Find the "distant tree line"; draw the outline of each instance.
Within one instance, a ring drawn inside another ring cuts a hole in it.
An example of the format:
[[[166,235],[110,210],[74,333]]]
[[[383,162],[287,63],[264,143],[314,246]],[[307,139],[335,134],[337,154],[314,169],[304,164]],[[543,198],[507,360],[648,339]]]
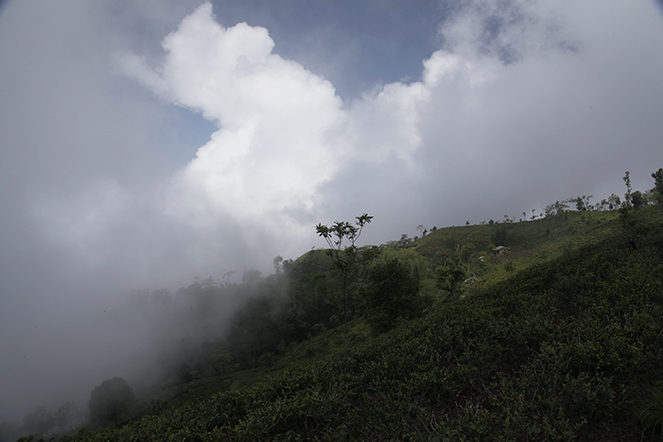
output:
[[[0,425],[0,440],[10,440],[29,441],[39,438],[47,437],[48,435],[53,434],[71,429],[82,423],[83,414],[77,405],[71,401],[67,401],[53,411],[42,405],[35,408],[24,417],[20,425],[15,425],[5,422]]]

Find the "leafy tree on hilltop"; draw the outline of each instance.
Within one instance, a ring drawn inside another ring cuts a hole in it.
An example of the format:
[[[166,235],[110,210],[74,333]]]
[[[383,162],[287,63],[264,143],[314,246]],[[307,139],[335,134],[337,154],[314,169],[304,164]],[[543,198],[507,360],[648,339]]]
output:
[[[619,197],[613,193],[609,196],[607,200],[608,208],[609,210],[613,210],[619,208],[621,204],[621,201]]]
[[[274,273],[277,275],[281,274],[283,270],[283,258],[279,255],[273,259],[274,271]]]
[[[594,195],[590,195],[588,196],[584,195],[581,197],[577,197],[570,200],[570,202],[575,202],[576,206],[576,210],[580,212],[592,210],[593,206],[591,205],[590,200],[593,196]]]
[[[624,196],[623,208],[624,207],[632,207],[632,187],[630,177],[630,172],[626,170],[624,178],[622,178],[625,183],[627,190]]]
[[[647,201],[644,194],[643,194],[638,190],[637,190],[632,193],[631,197],[631,201],[633,205],[633,208],[637,210],[638,209],[647,204]]]
[[[663,168],[659,168],[659,170],[651,174],[652,178],[654,178],[655,184],[655,190],[658,195],[657,194],[657,199],[659,203],[663,201]]]
[[[554,223],[554,235],[557,236],[557,229],[558,223],[564,215],[565,210],[569,207],[567,203],[568,199],[564,201],[558,201],[545,207],[545,212],[546,218],[551,218]]]
[[[100,424],[106,424],[110,422],[117,426],[126,412],[134,401],[134,392],[124,379],[119,376],[114,378],[105,380],[91,391],[90,399],[88,403],[91,421]]]
[[[373,217],[366,214],[357,217],[354,225],[345,221],[336,221],[330,227],[319,223],[316,227],[317,234],[324,238],[329,246],[327,253],[332,260],[332,272],[339,277],[341,285],[339,302],[344,328],[345,351],[347,355],[347,333],[348,305],[357,288],[357,281],[361,273],[367,269],[369,264],[377,255],[378,247],[359,248],[356,244],[363,230],[364,226],[370,223]],[[350,244],[344,247],[344,243]]]

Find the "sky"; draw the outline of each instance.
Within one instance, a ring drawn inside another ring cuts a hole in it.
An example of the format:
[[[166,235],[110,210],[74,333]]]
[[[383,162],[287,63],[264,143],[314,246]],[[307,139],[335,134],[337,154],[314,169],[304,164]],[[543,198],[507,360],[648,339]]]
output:
[[[143,347],[140,319],[106,320],[103,313],[119,306],[132,290],[182,287],[198,277],[220,280],[226,271],[256,268],[268,273],[275,255],[291,259],[326,243],[315,235],[314,226],[369,213],[375,217],[361,239],[374,245],[417,233],[416,225],[443,227],[540,213],[547,204],[571,197],[594,195],[592,202],[626,191],[621,177],[629,170],[635,190],[653,188],[652,172],[663,166],[663,9],[659,0],[545,0],[381,0],[321,2],[302,0],[159,0],[70,0],[55,2],[6,0],[0,6],[0,374],[0,419],[18,417],[31,407],[68,396],[83,397],[103,379],[125,373]]]

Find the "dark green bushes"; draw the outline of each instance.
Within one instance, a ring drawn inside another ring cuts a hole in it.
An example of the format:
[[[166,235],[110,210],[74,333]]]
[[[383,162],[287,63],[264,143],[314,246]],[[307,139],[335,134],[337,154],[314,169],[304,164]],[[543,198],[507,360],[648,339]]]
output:
[[[459,301],[439,303],[421,318],[405,321],[393,330],[355,344],[345,357],[341,350],[306,366],[297,366],[249,388],[223,393],[131,423],[125,427],[71,437],[83,441],[130,440],[173,440],[196,441],[221,440],[389,440],[520,441],[612,440],[637,441],[660,432],[660,390],[650,388],[663,378],[663,225],[647,206],[635,214],[635,224],[604,240],[563,255],[560,259],[519,272],[494,287],[472,294]]]
[[[420,296],[420,281],[412,275],[409,267],[395,259],[376,265],[369,273],[367,283],[362,291],[362,296],[364,307],[364,317],[373,330],[378,333],[385,332],[393,328],[401,321],[415,318],[420,315],[429,300]]]

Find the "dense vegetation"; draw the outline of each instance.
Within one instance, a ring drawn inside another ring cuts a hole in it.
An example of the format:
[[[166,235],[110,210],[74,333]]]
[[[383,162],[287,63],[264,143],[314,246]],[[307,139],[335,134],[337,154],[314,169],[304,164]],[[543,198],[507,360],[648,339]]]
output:
[[[340,301],[334,297],[345,283],[333,267],[333,259],[323,251],[312,251],[294,261],[275,260],[275,274],[266,278],[248,277],[243,285],[199,283],[187,289],[206,307],[199,311],[212,316],[219,296],[232,297],[240,306],[222,338],[200,342],[177,372],[176,386],[162,391],[150,405],[136,406],[134,417],[124,425],[92,431],[84,429],[62,439],[71,441],[346,440],[521,440],[613,440],[628,441],[655,440],[663,430],[663,204],[634,204],[628,182],[627,203],[602,211],[588,210],[587,197],[577,199],[576,211],[569,211],[565,202],[550,206],[546,217],[518,223],[511,221],[434,230],[413,241],[406,238],[387,244],[370,261],[352,296]],[[347,319],[349,349],[345,348],[342,328]]]

